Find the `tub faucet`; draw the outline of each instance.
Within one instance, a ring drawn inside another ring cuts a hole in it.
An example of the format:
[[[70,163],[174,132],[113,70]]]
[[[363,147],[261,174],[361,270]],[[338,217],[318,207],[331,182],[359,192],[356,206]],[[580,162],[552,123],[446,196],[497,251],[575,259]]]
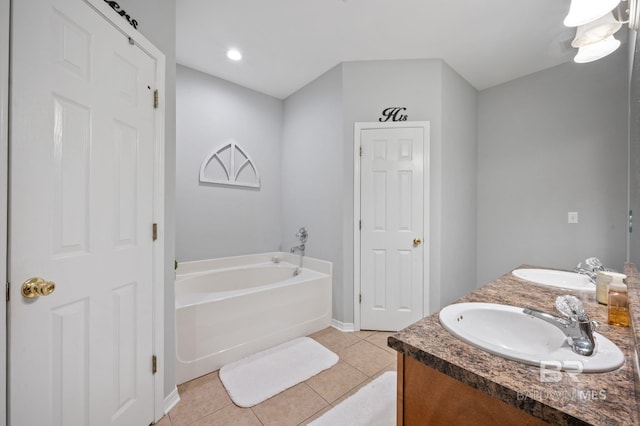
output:
[[[296,236],[300,241],[301,244],[297,246],[291,248],[289,252],[294,253],[298,250],[301,254],[301,256],[304,256],[305,250],[305,245],[307,241],[308,237],[308,233],[305,227],[301,227],[296,234]]]
[[[292,247],[290,250],[291,253],[295,253],[296,251],[300,252],[300,263],[298,268],[294,272],[294,276],[300,275],[305,251],[305,244],[308,238],[308,233],[305,227],[301,227],[295,236],[299,238],[301,244],[297,246]]]
[[[523,313],[542,320],[557,327],[565,334],[567,342],[575,353],[585,356],[590,356],[594,353],[596,344],[593,332],[597,326],[596,321],[590,321],[587,315],[584,311],[582,304],[575,296],[567,295],[556,298],[556,307],[559,311],[567,316],[567,319],[532,308],[524,308]]]
[[[296,253],[294,252],[299,251],[300,252],[302,256],[304,256],[305,250],[305,246],[306,245],[302,244],[291,248],[290,251],[292,253]]]

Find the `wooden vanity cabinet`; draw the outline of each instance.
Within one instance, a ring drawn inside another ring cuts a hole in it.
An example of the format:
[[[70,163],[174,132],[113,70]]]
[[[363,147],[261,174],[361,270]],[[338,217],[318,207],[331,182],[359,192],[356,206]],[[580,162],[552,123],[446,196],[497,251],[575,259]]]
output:
[[[397,425],[417,426],[456,425],[543,425],[547,423],[499,400],[433,369],[406,355],[398,354],[397,413]]]

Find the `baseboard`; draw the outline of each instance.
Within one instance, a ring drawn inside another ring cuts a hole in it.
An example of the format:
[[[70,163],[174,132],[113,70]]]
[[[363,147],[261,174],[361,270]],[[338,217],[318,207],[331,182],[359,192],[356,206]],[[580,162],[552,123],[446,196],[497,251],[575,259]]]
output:
[[[180,400],[177,387],[174,387],[174,390],[166,397],[165,398],[163,402],[164,408],[164,413],[168,415],[169,412]]]
[[[354,332],[355,328],[354,323],[344,323],[335,319],[331,319],[331,326],[343,332]]]

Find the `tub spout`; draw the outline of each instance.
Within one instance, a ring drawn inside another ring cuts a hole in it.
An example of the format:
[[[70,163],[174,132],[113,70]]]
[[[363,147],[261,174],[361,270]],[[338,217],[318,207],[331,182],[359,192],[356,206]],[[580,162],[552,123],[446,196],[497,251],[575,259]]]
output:
[[[302,244],[301,245],[293,247],[290,249],[290,253],[300,252],[303,257],[304,255],[305,250],[305,246],[306,245]]]

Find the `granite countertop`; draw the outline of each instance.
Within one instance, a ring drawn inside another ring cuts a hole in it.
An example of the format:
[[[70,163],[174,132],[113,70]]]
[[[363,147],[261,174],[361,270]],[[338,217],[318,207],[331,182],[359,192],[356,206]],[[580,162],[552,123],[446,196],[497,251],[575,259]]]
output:
[[[625,355],[625,364],[613,372],[572,375],[564,372],[553,376],[561,379],[557,382],[541,382],[539,368],[493,355],[466,343],[447,332],[440,324],[436,313],[419,321],[389,337],[388,344],[391,348],[455,379],[541,419],[554,424],[619,424],[632,425],[639,424],[636,387],[640,389],[634,368],[635,362],[634,334],[640,343],[640,333],[632,333],[631,329],[607,325],[607,307],[596,302],[594,293],[566,290],[538,285],[516,278],[509,272],[479,289],[461,298],[456,302],[484,302],[536,308],[551,313],[555,313],[555,298],[563,294],[573,294],[581,299],[589,317],[599,323],[597,331],[618,345]],[[631,302],[639,309],[630,316],[640,324],[640,281],[636,274],[629,285]]]

